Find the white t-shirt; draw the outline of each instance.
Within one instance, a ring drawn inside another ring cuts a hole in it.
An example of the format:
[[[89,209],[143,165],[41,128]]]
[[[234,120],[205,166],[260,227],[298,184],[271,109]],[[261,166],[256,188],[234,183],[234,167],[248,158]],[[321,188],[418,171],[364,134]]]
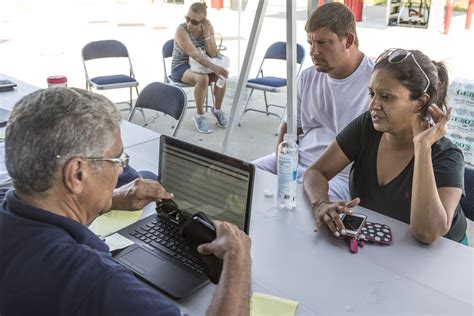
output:
[[[369,102],[368,87],[374,64],[375,63],[365,55],[358,68],[349,76],[343,79],[333,79],[326,73],[318,72],[314,66],[304,70],[299,77],[297,95],[297,126],[302,128],[303,132],[299,137],[299,160],[300,168],[306,169],[318,159],[340,131],[347,126],[350,122],[368,109]],[[348,178],[349,166],[339,173]]]

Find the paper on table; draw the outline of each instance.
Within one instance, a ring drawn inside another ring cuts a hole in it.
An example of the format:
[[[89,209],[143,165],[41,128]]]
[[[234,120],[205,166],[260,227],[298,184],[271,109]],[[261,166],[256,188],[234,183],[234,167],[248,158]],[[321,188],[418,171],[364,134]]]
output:
[[[142,210],[134,211],[119,211],[115,210],[103,214],[94,220],[88,228],[98,236],[106,236],[119,230],[135,222],[139,219],[142,214]]]
[[[115,233],[115,234],[110,235],[105,238],[104,241],[109,247],[109,249],[111,252],[118,249],[122,249],[127,247],[133,244],[134,242],[124,237],[119,234]]]
[[[251,300],[251,312],[251,316],[290,316],[294,316],[298,302],[269,295],[261,293],[253,293]]]

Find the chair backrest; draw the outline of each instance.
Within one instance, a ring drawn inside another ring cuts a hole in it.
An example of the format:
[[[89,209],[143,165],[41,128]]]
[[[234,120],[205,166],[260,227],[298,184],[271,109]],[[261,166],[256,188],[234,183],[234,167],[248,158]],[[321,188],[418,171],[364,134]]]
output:
[[[180,88],[169,84],[158,82],[154,82],[149,84],[142,90],[135,103],[135,107],[151,109],[162,112],[169,115],[178,120],[185,110],[187,103],[186,93]]]
[[[169,39],[171,40],[166,41],[162,48],[162,55],[164,74],[164,82],[166,83],[170,83],[170,79],[168,75],[167,59],[172,57],[173,53],[174,45],[174,39]]]
[[[84,61],[95,59],[103,58],[120,57],[129,57],[128,50],[124,44],[116,40],[103,40],[91,42],[84,46],[82,50],[82,56]]]
[[[465,197],[461,199],[460,203],[467,218],[474,221],[474,168],[465,167],[464,180],[464,187],[466,196]]]
[[[265,53],[264,57],[259,68],[257,76],[262,75],[263,77],[263,67],[265,63],[265,60],[273,60],[286,61],[286,42],[275,42],[269,47]],[[305,57],[305,50],[303,46],[297,43],[296,50],[296,55],[297,71],[296,75],[298,76],[303,64]],[[265,69],[279,69],[279,67],[272,67],[277,65],[272,65],[271,68],[266,67]]]
[[[169,39],[171,40],[166,41],[162,48],[162,53],[163,59],[169,58],[172,57],[174,46],[174,39]]]
[[[177,125],[173,134],[174,137],[178,130],[187,108],[187,97],[185,92],[180,88],[170,84],[158,82],[154,82],[147,85],[141,92],[136,101],[135,106],[130,116],[131,119],[137,108],[143,108],[155,110],[169,115],[178,121]]]
[[[82,58],[86,81],[86,89],[90,85],[89,81],[90,77],[97,76],[99,72],[102,75],[110,75],[109,70],[118,66],[119,69],[124,69],[125,65],[127,64],[129,76],[135,79],[135,76],[131,60],[127,49],[125,45],[119,41],[115,40],[102,40],[91,42],[85,45],[82,50]],[[104,64],[103,60],[99,63],[104,65],[100,68],[96,66],[89,70],[86,62],[91,63],[96,63],[100,61],[90,61],[97,59],[105,59],[109,58]],[[91,69],[94,74],[90,75],[89,73]]]
[[[264,59],[273,59],[286,60],[286,42],[275,42],[268,48],[265,54]],[[299,44],[297,44],[297,52],[296,56],[297,62],[298,64],[302,64],[304,60],[305,56],[305,51],[303,46]]]

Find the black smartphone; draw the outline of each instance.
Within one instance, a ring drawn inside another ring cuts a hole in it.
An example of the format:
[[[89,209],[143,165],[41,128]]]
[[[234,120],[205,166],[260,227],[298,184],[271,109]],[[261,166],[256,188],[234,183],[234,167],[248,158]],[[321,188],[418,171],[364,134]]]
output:
[[[185,241],[193,252],[197,254],[206,274],[211,282],[217,284],[219,281],[223,266],[223,260],[213,255],[202,255],[197,252],[197,247],[202,244],[212,242],[216,237],[216,233],[215,226],[203,212],[198,212],[190,217],[184,224],[182,227],[182,235]]]

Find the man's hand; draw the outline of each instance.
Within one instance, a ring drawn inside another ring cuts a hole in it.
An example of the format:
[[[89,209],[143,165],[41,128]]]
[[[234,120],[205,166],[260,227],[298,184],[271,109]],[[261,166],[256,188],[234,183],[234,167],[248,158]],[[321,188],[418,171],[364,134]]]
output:
[[[119,188],[115,189],[112,198],[112,209],[117,210],[128,210],[133,211],[141,209],[151,202],[163,199],[170,199],[175,196],[171,193],[167,192],[158,181],[157,181],[138,178],[133,181]]]
[[[314,214],[316,219],[315,232],[319,230],[322,222],[325,222],[334,236],[338,237],[341,235],[345,235],[345,228],[339,215],[339,214],[343,213],[352,214],[352,208],[359,204],[361,199],[356,198],[352,200],[347,202],[321,203],[314,206]]]
[[[203,244],[198,247],[198,252],[205,255],[213,254],[224,260],[222,273],[212,301],[205,315],[249,315],[250,309],[250,287],[251,265],[251,256],[250,252],[251,244],[251,238],[236,226],[227,222],[213,221],[216,229],[216,239],[210,243]]]
[[[198,252],[205,255],[213,254],[222,259],[227,260],[233,260],[229,258],[242,258],[246,256],[250,257],[251,239],[241,230],[235,225],[229,223],[216,220],[217,221],[213,221],[216,228],[216,239],[210,243],[203,244],[198,247]]]

